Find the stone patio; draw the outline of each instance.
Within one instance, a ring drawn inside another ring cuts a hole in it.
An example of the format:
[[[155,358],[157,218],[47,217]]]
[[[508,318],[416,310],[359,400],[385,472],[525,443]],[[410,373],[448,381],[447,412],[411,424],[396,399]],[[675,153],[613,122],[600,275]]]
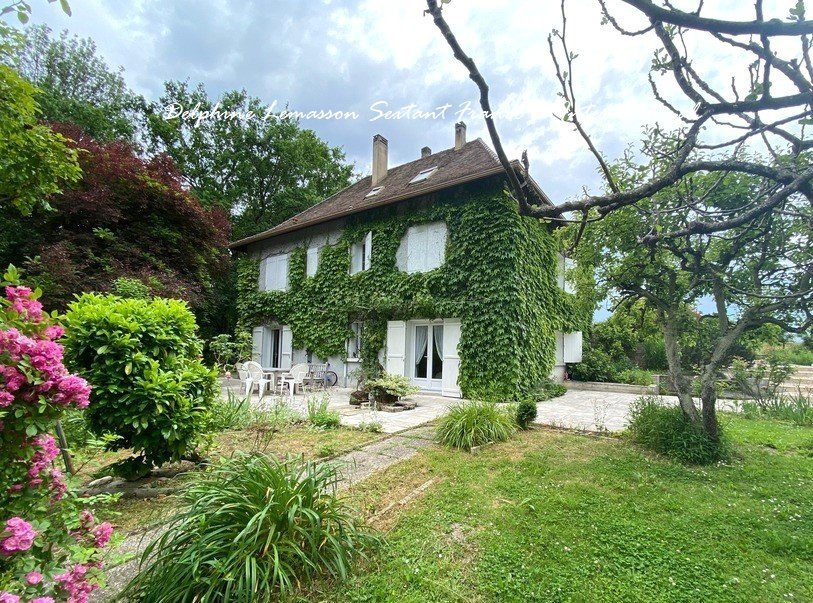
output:
[[[322,390],[317,389],[303,394],[296,394],[291,402],[291,396],[265,395],[262,399],[256,394],[252,394],[252,404],[260,408],[283,402],[303,416],[307,416],[307,402],[309,398],[328,397],[328,409],[339,413],[342,426],[357,427],[363,424],[380,423],[382,433],[396,433],[428,423],[445,414],[452,405],[460,401],[453,398],[445,398],[438,395],[418,394],[408,396],[405,400],[416,403],[416,409],[397,412],[376,411],[369,408],[360,408],[349,403],[351,389],[335,387]],[[223,391],[230,390],[241,396],[239,389],[234,386],[227,386]]]

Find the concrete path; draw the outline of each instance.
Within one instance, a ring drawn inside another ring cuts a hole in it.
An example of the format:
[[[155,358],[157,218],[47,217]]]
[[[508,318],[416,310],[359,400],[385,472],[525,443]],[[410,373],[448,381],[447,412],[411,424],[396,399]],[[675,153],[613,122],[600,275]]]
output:
[[[420,449],[433,445],[434,439],[434,428],[425,426],[401,433],[372,443],[337,458],[327,461],[337,466],[343,478],[338,486],[339,490],[344,490],[364,480],[376,472],[413,457]],[[131,534],[116,551],[118,554],[134,556],[130,560],[107,570],[107,587],[93,593],[91,597],[92,603],[118,601],[119,594],[138,571],[138,560],[146,547],[163,533],[163,529],[159,527],[142,532]]]
[[[613,432],[623,430],[628,423],[631,404],[642,394],[612,392],[569,390],[562,396],[538,403],[536,423],[556,427],[595,432]],[[677,399],[672,397],[663,398],[677,404]]]
[[[615,432],[623,430],[628,425],[632,404],[643,395],[639,393],[629,393],[577,390],[569,390],[562,396],[537,404],[537,416],[535,423],[549,426],[583,431],[600,432]],[[739,410],[739,402],[721,398],[717,403],[717,410],[735,412]],[[676,396],[660,396],[662,403],[676,405],[678,401]],[[699,406],[699,400],[695,398],[695,404]]]

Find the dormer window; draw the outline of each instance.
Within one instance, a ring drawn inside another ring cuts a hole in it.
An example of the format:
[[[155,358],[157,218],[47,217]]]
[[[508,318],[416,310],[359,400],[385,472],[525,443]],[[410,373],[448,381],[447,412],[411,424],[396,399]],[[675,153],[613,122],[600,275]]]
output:
[[[372,189],[365,197],[370,197],[378,195],[382,190],[383,190],[384,186],[377,186]]]
[[[438,167],[437,166],[420,171],[409,183],[410,184],[422,182],[426,180],[430,177],[437,171]]]

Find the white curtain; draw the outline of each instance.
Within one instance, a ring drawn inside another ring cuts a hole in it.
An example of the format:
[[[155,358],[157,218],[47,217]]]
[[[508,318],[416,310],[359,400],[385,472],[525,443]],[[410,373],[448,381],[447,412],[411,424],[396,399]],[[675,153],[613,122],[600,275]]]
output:
[[[438,357],[442,359],[443,357],[443,326],[433,326],[433,331],[434,347]]]
[[[416,366],[418,365],[426,352],[428,341],[428,327],[424,326],[417,326],[415,330],[415,359],[414,361]]]

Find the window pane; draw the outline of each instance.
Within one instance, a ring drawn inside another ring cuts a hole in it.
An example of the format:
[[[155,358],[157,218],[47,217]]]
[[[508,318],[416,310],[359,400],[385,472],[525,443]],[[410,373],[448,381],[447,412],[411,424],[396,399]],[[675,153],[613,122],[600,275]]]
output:
[[[281,363],[280,362],[281,338],[281,329],[272,329],[272,356],[271,360],[272,366],[271,368],[279,368]]]
[[[415,378],[427,378],[428,352],[428,326],[416,326],[415,333]]]
[[[443,361],[442,357],[443,335],[443,326],[433,326],[432,364],[432,379],[442,379]]]

